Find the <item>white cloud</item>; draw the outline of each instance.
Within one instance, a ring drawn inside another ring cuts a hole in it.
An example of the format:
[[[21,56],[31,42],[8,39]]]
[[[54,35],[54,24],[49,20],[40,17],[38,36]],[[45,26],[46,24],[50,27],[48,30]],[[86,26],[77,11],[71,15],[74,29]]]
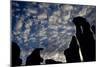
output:
[[[46,14],[45,12],[37,16],[39,20],[47,19],[47,12]]]
[[[62,18],[59,17],[57,21],[59,24],[62,23]]]
[[[54,25],[49,25],[48,28],[53,30],[57,30],[58,28],[58,26]]]
[[[26,29],[31,27],[29,26],[32,26],[32,22],[29,18],[25,23],[25,27]]]
[[[41,29],[38,34],[40,36],[45,36],[46,34],[46,33],[45,29]]]
[[[49,17],[49,23],[50,25],[54,25],[57,24],[58,17],[53,15]]]
[[[25,23],[25,29],[22,35],[24,37],[22,37],[24,40],[24,42],[28,42],[29,38],[29,34],[31,30],[30,26],[31,27],[32,26],[32,22],[29,18]]]
[[[69,10],[68,14],[63,16],[63,20],[66,21],[68,21],[71,16],[71,12]]]
[[[22,10],[26,11],[26,15],[29,16],[31,16],[33,14],[37,14],[37,10],[35,9],[29,8],[27,9],[25,8]]]
[[[48,8],[49,6],[50,5],[46,3],[42,3],[38,6],[42,9],[43,8]]]
[[[37,12],[37,10],[36,9],[28,8],[27,11],[32,14],[36,14]]]
[[[66,33],[65,29],[64,31],[60,32],[63,34]]]
[[[45,36],[41,38],[40,41],[44,41],[43,40],[47,39],[47,36]]]
[[[71,11],[73,8],[73,6],[69,5],[62,5],[61,8],[64,12],[69,11]]]
[[[79,16],[83,16],[87,14],[88,7],[83,7],[83,9],[79,12]]]
[[[34,37],[32,37],[27,40],[29,41],[36,42],[36,38]]]
[[[16,26],[16,31],[20,31],[21,27],[22,29],[23,21],[23,17],[19,17],[19,21],[18,19]]]
[[[61,11],[59,10],[55,11],[53,13],[54,16],[59,16],[57,17],[61,16]]]

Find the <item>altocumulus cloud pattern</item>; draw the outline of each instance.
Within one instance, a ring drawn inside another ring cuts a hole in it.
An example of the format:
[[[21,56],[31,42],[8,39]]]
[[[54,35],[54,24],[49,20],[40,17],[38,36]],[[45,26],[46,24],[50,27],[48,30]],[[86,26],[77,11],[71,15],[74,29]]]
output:
[[[12,1],[12,7],[11,5],[12,11],[12,33],[11,37],[12,41],[17,43],[21,50],[20,57],[22,60],[22,65],[25,65],[26,59],[31,53],[35,48],[43,48],[43,49],[40,54],[43,59],[52,59],[56,61],[66,62],[66,60],[64,54],[64,50],[70,47],[70,43],[73,35],[75,35],[76,31],[76,28],[72,20],[74,17],[81,16],[85,18],[90,22],[90,26],[95,25],[96,20],[95,16],[96,10],[95,6],[85,5],[78,5],[66,4],[52,3],[34,2],[15,1],[14,1]],[[44,63],[43,63],[41,64],[46,64]]]

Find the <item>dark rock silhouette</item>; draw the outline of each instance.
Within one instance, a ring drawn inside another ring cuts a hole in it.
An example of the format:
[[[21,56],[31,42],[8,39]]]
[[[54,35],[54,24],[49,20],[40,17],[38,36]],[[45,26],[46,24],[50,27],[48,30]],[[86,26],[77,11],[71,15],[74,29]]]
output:
[[[93,24],[91,28],[93,32],[95,35],[96,33],[96,28]]]
[[[20,66],[22,62],[23,61],[19,58],[20,56],[20,49],[18,45],[16,44],[18,43],[12,42],[11,49],[12,47],[11,52],[11,59],[12,57],[11,61],[11,65],[12,67],[16,66]]]
[[[83,56],[83,60],[86,62],[87,61],[95,61],[96,59],[96,55],[95,57],[96,53],[95,55],[96,50],[96,46],[94,36],[93,38],[93,34],[90,29],[91,28],[89,24],[85,18],[81,17],[77,17],[73,19],[73,21],[76,26],[76,36],[80,44],[81,51]]]
[[[28,55],[26,62],[26,65],[40,65],[41,62],[43,62],[43,58],[40,57],[40,50],[43,50],[43,48],[36,48],[32,53],[29,57]]]
[[[81,60],[80,61],[79,50],[79,45],[78,47],[77,42],[75,36],[74,37],[73,35],[72,40],[70,44],[70,47],[64,51],[64,54],[66,58],[68,64],[69,63],[76,62],[80,62]]]
[[[47,64],[58,64],[63,62],[57,61],[52,60],[54,59],[46,59],[45,62]]]

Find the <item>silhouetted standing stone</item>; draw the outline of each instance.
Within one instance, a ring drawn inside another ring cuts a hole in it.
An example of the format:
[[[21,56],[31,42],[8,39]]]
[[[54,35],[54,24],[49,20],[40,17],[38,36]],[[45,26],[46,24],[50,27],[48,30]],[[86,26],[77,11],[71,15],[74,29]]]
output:
[[[58,64],[63,62],[55,61],[52,59],[46,59],[45,62],[47,64]]]
[[[68,64],[69,63],[76,62],[80,62],[81,60],[80,61],[79,51],[79,47],[76,40],[75,35],[74,37],[73,35],[72,40],[70,44],[70,47],[64,51],[64,54],[66,58]]]
[[[93,32],[95,35],[96,33],[96,28],[93,24],[91,28]]]
[[[76,26],[76,35],[78,40],[80,44],[80,46],[82,53],[84,61],[93,61],[97,60],[94,58],[96,58],[95,54],[96,56],[95,51],[96,45],[95,44],[95,40],[93,36],[93,34],[90,29],[90,26],[86,19],[81,17],[77,17],[73,19],[73,21]]]
[[[12,57],[11,62],[11,66],[20,66],[22,62],[23,61],[19,58],[20,56],[20,49],[18,45],[14,42],[12,42],[11,49],[12,47],[11,52],[12,56],[10,57]]]
[[[32,53],[30,56],[28,56],[26,61],[26,65],[40,65],[40,62],[44,61],[43,60],[40,56],[40,50],[43,50],[43,48],[36,48]]]

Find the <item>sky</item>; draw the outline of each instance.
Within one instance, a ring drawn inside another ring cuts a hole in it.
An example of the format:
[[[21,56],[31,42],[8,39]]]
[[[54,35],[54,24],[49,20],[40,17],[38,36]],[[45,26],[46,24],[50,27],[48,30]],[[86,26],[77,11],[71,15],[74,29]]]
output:
[[[36,48],[43,48],[45,49],[41,52],[41,56],[45,59],[51,58],[56,60],[59,61],[64,61],[65,63],[65,59],[63,53],[64,50],[70,47],[70,44],[69,46],[72,36],[74,36],[76,32],[76,30],[75,26],[72,21],[72,20],[74,17],[81,16],[87,19],[91,26],[96,24],[96,7],[91,5],[80,5],[68,4],[52,3],[34,2],[16,1],[12,1],[12,6],[11,4],[12,11],[11,9],[12,17],[12,23],[11,31],[12,35],[11,36],[12,41],[16,42],[19,46],[21,50],[21,54],[20,57],[25,60],[26,57]]]

